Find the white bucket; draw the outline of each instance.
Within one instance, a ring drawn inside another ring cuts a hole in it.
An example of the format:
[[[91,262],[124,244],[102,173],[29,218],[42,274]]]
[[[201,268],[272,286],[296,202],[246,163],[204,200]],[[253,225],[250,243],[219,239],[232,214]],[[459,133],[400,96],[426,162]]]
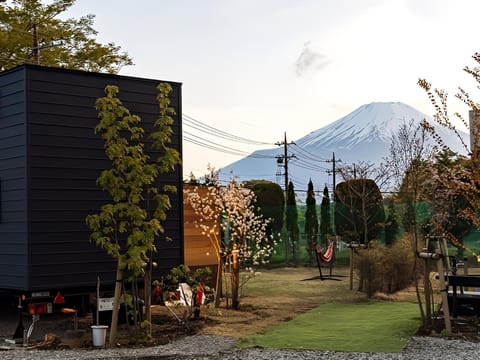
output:
[[[92,328],[93,340],[93,346],[96,347],[103,347],[105,346],[106,338],[106,334],[108,327],[107,325],[92,325],[91,328]]]

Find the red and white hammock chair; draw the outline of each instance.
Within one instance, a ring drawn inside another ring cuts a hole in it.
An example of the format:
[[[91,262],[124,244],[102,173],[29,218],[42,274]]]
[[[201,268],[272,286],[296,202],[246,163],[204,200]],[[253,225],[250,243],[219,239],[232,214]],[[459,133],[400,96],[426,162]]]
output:
[[[316,243],[313,244],[314,250],[315,250],[317,255],[322,262],[326,263],[330,263],[333,259],[334,255],[334,251],[335,241],[331,241],[328,246],[326,250],[322,253],[322,249],[318,247]]]
[[[312,244],[313,249],[316,253],[317,263],[320,275],[320,279],[323,280],[323,277],[321,269],[321,264],[322,262],[328,264],[329,264],[330,274],[330,276],[332,276],[332,272],[333,262],[335,250],[335,241],[331,241],[325,251],[322,252],[322,249],[315,243]]]

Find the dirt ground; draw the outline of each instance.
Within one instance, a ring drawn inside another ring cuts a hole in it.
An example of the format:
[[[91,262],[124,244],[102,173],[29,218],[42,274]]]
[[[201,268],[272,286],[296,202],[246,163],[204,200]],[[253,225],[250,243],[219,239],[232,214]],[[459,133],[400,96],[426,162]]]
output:
[[[301,267],[264,270],[244,284],[241,290],[240,310],[227,309],[225,298],[217,309],[212,304],[202,305],[199,320],[190,320],[185,324],[177,320],[176,316],[164,306],[152,305],[152,341],[146,345],[163,344],[180,337],[198,333],[239,337],[261,333],[269,326],[292,319],[295,315],[310,310],[323,302],[356,298],[361,299],[365,296],[348,290],[348,269],[334,269],[334,276],[329,280],[318,280],[318,268]],[[77,326],[75,331],[74,315],[58,314],[42,315],[40,320],[35,323],[29,343],[33,345],[40,345],[44,340],[46,334],[56,334],[55,347],[92,347],[92,336],[90,326],[94,323],[91,315],[76,319]],[[119,328],[117,346],[129,346],[145,344],[145,339],[140,337],[141,331],[123,323]],[[0,329],[0,339],[11,338],[18,324],[18,315],[14,312],[1,314]],[[31,323],[31,318],[23,314],[23,325],[27,330]],[[182,308],[171,308],[178,316],[182,317]]]
[[[125,347],[143,345],[147,346],[164,344],[181,337],[196,334],[207,334],[240,337],[263,333],[270,326],[290,320],[298,315],[327,302],[343,302],[366,301],[365,294],[355,291],[355,280],[352,284],[353,290],[350,290],[349,272],[347,268],[334,268],[332,277],[326,276],[321,281],[317,268],[300,267],[265,270],[245,283],[241,289],[240,310],[227,309],[225,300],[223,300],[220,307],[216,308],[211,304],[203,305],[201,311],[199,320],[190,320],[185,323],[180,322],[175,315],[163,305],[152,305],[152,341],[147,342],[141,336],[142,332],[132,326],[120,324],[116,346]],[[56,314],[44,316],[35,324],[30,341],[31,346],[42,346],[46,334],[55,334],[57,341],[47,346],[58,348],[89,348],[93,346],[90,326],[94,323],[91,315],[77,319],[76,331],[73,315]],[[11,337],[18,321],[18,315],[10,314],[2,317],[0,324],[0,337]],[[414,300],[416,296],[412,288],[400,293],[385,300]],[[181,318],[184,308],[171,308]],[[31,322],[26,316],[24,325],[27,329]],[[323,275],[328,275],[328,270],[324,270]]]

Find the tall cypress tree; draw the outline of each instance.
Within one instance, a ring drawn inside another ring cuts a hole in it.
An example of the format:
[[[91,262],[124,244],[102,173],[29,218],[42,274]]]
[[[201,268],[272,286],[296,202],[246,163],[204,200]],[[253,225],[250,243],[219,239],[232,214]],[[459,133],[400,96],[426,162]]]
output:
[[[308,243],[307,248],[307,252],[311,258],[312,252],[312,245],[317,242],[318,230],[318,221],[316,207],[316,202],[312,180],[310,179],[308,186],[306,202],[305,223],[305,228],[304,230],[307,235]]]
[[[321,213],[320,215],[321,219],[320,224],[320,238],[322,243],[326,244],[327,236],[333,234],[331,216],[331,207],[329,194],[327,185],[325,185],[323,192],[323,196],[321,204],[321,210],[320,208]]]
[[[287,234],[288,234],[287,238],[289,241],[289,243],[285,243],[287,248],[290,242],[292,249],[293,257],[294,261],[296,260],[296,250],[298,246],[299,233],[298,218],[298,213],[295,196],[294,187],[293,183],[290,181],[288,186],[287,195],[286,223]],[[288,254],[286,251],[286,256]]]

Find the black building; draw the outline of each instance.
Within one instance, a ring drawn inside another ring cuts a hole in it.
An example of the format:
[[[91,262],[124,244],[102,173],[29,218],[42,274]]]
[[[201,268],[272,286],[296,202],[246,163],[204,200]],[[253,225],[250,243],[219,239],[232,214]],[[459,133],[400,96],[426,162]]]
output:
[[[104,153],[104,141],[93,133],[99,119],[95,107],[96,99],[105,95],[105,85],[116,85],[120,88],[119,98],[132,113],[140,116],[147,135],[158,115],[157,86],[161,81],[157,80],[26,65],[0,73],[0,288],[17,291],[62,290],[95,287],[98,275],[103,283],[113,283],[117,263],[102,250],[89,240],[90,232],[85,223],[86,215],[98,212],[101,205],[111,199],[97,186],[96,181],[102,170],[111,167]],[[158,244],[157,266],[154,278],[183,263],[183,233],[182,168],[178,166],[175,172],[165,175],[162,182],[177,186],[178,192],[171,196],[172,207],[165,224],[165,234]],[[172,86],[171,105],[175,108],[173,146],[181,152],[181,113],[181,84],[169,82]]]

